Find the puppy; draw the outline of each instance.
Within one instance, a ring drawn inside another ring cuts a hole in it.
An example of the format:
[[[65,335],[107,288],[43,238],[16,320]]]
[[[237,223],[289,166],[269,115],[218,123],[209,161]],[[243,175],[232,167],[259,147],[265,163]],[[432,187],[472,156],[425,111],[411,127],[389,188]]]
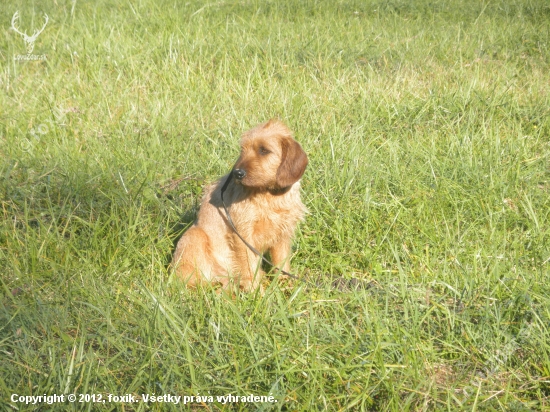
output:
[[[308,163],[307,155],[298,142],[293,139],[291,131],[281,121],[273,119],[244,133],[241,140],[241,153],[232,171],[207,188],[203,197],[196,222],[189,228],[178,242],[171,264],[178,276],[190,286],[205,282],[221,284],[224,289],[232,282],[246,292],[258,288],[262,279],[261,258],[251,251],[235,233],[229,224],[222,203],[221,192],[227,178],[231,178],[223,195],[225,203],[236,229],[243,238],[261,253],[268,252],[275,267],[290,272],[291,243],[296,226],[303,218],[306,210],[300,198],[300,180]]]

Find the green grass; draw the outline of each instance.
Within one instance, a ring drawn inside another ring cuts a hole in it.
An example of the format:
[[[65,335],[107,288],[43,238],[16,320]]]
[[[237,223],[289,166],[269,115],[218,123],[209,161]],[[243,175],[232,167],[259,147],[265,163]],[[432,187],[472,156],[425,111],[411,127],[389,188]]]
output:
[[[546,0],[450,1],[233,1],[213,3],[145,0],[55,1],[7,1],[0,11],[0,410],[215,410],[529,411],[550,410],[550,6]],[[237,157],[239,133],[276,115],[288,123],[309,155],[310,164],[303,179],[303,199],[310,212],[296,237],[293,272],[319,282],[318,289],[298,283],[286,288],[272,282],[264,297],[252,293],[231,299],[210,290],[187,291],[166,269],[176,240],[193,220],[204,184],[227,172]],[[9,402],[12,395],[70,394],[249,395],[273,396],[277,403],[196,403],[179,405],[132,403],[28,405]],[[9,26],[13,12],[20,10],[20,29],[31,33],[47,12],[51,21],[37,39],[33,54],[47,54],[47,61],[14,61],[14,55],[26,53],[24,41]],[[333,288],[334,277],[361,279],[369,288]]]

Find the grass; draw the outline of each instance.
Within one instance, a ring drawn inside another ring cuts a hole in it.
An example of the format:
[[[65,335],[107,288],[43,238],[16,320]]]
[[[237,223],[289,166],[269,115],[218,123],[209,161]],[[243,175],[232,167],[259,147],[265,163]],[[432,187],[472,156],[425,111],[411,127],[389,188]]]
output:
[[[0,409],[5,410],[245,410],[412,410],[550,411],[550,52],[550,7],[545,0],[473,1],[232,1],[215,3],[139,0],[26,2],[10,0],[0,11],[0,203]],[[238,154],[239,133],[275,115],[291,125],[311,161],[303,181],[303,200],[311,212],[297,234],[292,271],[318,282],[317,288],[298,283],[288,288],[272,283],[263,297],[251,293],[231,300],[210,290],[187,291],[167,270],[174,243],[194,217],[203,186],[228,171]],[[122,402],[26,405],[9,401],[12,395],[74,394],[214,396],[182,405]],[[21,37],[8,27],[16,10],[21,11],[20,29],[30,33],[46,12],[50,18],[32,53],[48,55],[45,61],[13,61],[26,47]],[[278,402],[221,404],[216,395],[271,396]],[[333,278],[359,279],[359,288],[334,288]]]

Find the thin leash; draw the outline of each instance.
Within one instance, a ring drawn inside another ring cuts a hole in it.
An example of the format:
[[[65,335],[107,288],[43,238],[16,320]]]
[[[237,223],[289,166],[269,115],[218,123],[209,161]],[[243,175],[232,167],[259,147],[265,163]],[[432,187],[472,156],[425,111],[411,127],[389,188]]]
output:
[[[224,183],[221,190],[221,198],[223,207],[225,211],[228,222],[234,232],[241,240],[251,251],[262,259],[262,261],[266,263],[276,269],[281,273],[287,276],[300,281],[312,284],[313,286],[318,287],[307,280],[287,272],[279,268],[273,264],[268,260],[255,248],[251,245],[240,235],[235,226],[232,220],[227,207],[224,200],[224,194],[230,182],[233,177],[233,168],[230,172],[228,177]]]

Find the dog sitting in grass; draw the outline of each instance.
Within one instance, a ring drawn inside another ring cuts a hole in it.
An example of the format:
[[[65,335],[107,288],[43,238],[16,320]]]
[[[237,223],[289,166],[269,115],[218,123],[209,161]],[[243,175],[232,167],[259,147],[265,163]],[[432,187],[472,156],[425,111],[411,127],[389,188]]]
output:
[[[302,220],[306,210],[300,198],[300,180],[308,163],[307,155],[285,124],[273,119],[244,133],[241,140],[241,153],[232,171],[207,188],[203,197],[196,222],[187,230],[177,244],[172,263],[176,273],[188,286],[194,286],[202,282],[209,282],[226,288],[231,284],[237,285],[244,291],[250,291],[259,287],[264,273],[261,268],[261,258],[246,246],[230,225],[222,203],[222,190],[225,184],[223,198],[236,230],[248,243],[261,253],[268,252],[275,267],[290,272],[291,242],[298,222]]]

